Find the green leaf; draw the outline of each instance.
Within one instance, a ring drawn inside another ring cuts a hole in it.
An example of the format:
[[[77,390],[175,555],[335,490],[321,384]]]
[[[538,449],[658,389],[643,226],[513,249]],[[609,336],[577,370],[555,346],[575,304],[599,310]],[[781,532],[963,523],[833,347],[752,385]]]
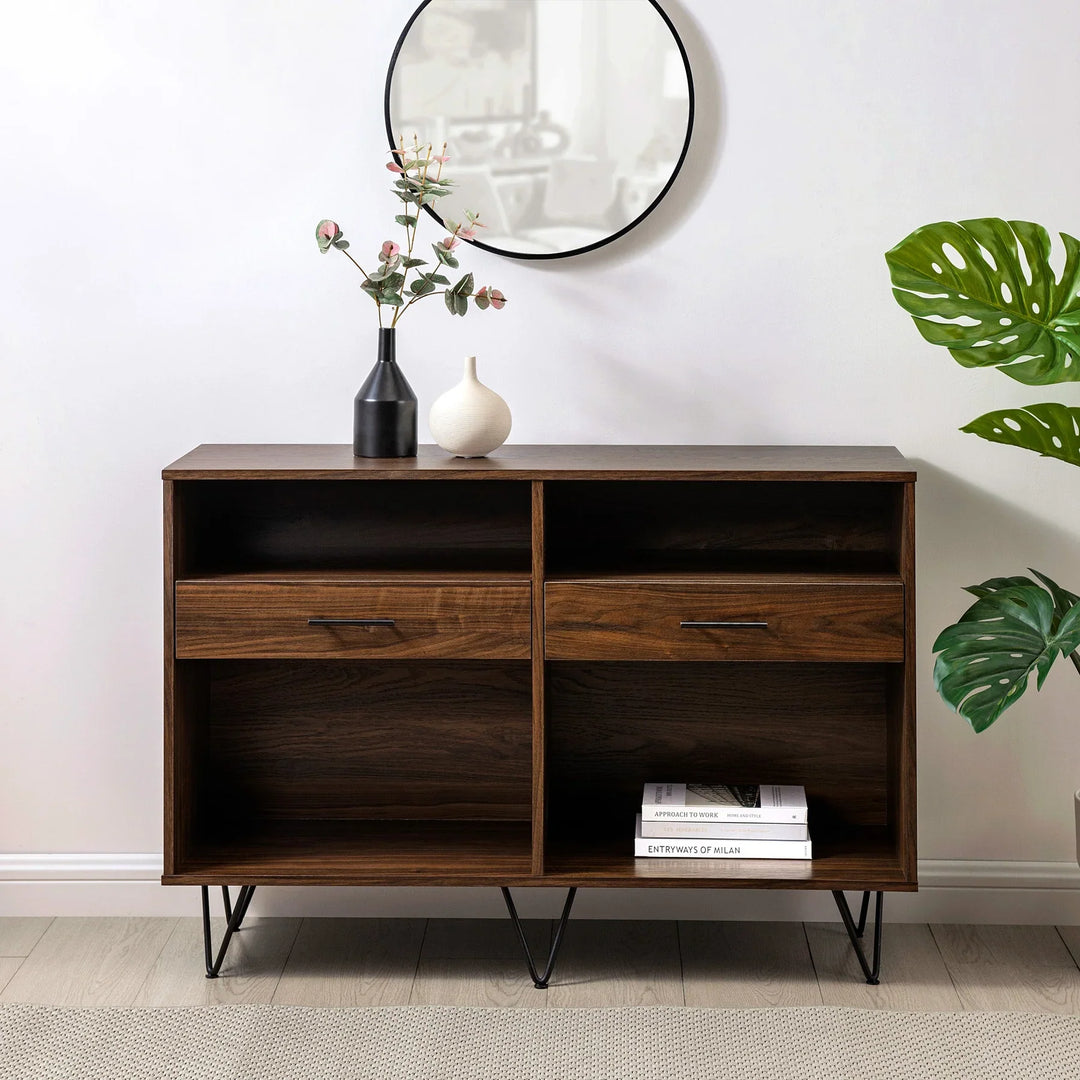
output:
[[[342,250],[346,250],[350,246],[348,241],[340,238],[332,242],[332,246],[338,249]]]
[[[417,217],[412,215],[395,215],[395,222],[406,227],[414,227],[417,223]]]
[[[1080,603],[1068,610],[1054,629],[1054,599],[1048,591],[1035,585],[1012,585],[988,591],[956,623],[941,632],[932,649],[938,654],[934,670],[935,687],[946,703],[966,719],[977,733],[987,728],[1025,692],[1030,674],[1037,671],[1037,685],[1040,689],[1051,666],[1059,653],[1072,653],[1080,644]],[[977,588],[989,588],[990,581]]]
[[[437,285],[446,286],[450,285],[449,279],[442,275],[437,273],[426,273],[424,276]]]
[[[417,295],[425,295],[435,290],[435,285],[427,278],[422,276],[413,281],[410,286],[410,290]]]
[[[397,307],[402,305],[403,301],[402,297],[397,293],[389,291],[385,291],[379,295],[380,302],[390,306]]]
[[[427,265],[426,261],[418,258],[406,258],[402,264],[406,269],[413,268],[418,266]]]
[[[975,434],[988,440],[1034,451],[1044,456],[1056,458],[1080,467],[1080,409],[1055,403],[1042,403],[1019,408],[1010,408],[987,413],[963,427],[962,431]]]
[[[445,304],[452,315],[464,316],[467,312],[468,302],[466,297],[452,290],[447,290],[443,293]]]
[[[437,258],[440,263],[455,269],[459,267],[459,263],[455,256],[444,247],[441,242],[432,243],[432,247],[436,254]]]
[[[1026,577],[1020,576],[992,578],[979,585],[965,587],[964,591],[981,598],[1001,590],[1017,586],[1037,586],[1036,582]]]
[[[380,264],[377,270],[372,271],[368,276],[368,281],[379,283],[383,282],[391,273],[391,268],[384,264]]]
[[[1059,278],[1050,264],[1050,239],[1044,227],[1030,222],[985,218],[953,222],[938,222],[918,229],[885,254],[898,303],[912,316],[921,335],[931,343],[946,346],[957,361],[966,367],[996,367],[1019,382],[1034,385],[1080,380],[1080,241],[1061,233],[1067,260]]]
[[[466,296],[472,292],[474,283],[474,275],[470,272],[465,275],[452,287],[452,292]]]
[[[401,288],[404,283],[404,275],[400,273],[390,273],[382,283],[382,290],[385,292],[400,292]]]
[[[473,298],[475,306],[480,310],[486,310],[490,304],[490,298],[485,294],[483,295],[475,295]]]

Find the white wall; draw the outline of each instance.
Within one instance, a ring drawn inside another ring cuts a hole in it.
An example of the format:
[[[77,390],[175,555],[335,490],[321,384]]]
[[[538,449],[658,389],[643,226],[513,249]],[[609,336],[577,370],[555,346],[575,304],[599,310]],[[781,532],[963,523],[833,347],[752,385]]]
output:
[[[481,375],[512,404],[515,442],[893,443],[919,464],[920,844],[924,859],[1067,863],[1072,857],[1071,791],[1080,784],[1077,673],[1065,666],[979,738],[935,699],[930,678],[932,637],[967,606],[959,586],[1033,565],[1080,590],[1080,471],[958,433],[958,426],[996,406],[1078,398],[1076,386],[1028,389],[995,372],[967,372],[922,340],[892,299],[882,253],[919,224],[950,218],[1001,214],[1078,232],[1080,148],[1067,121],[1076,99],[1080,8],[1071,0],[1018,5],[1010,0],[761,0],[754,4],[667,0],[692,56],[699,118],[687,166],[662,207],[629,237],[592,256],[538,266],[466,251],[469,268],[512,298],[508,309],[452,321],[440,304],[419,307],[402,326],[399,354],[424,407],[459,376],[460,356],[478,353]],[[336,217],[362,251],[392,235],[380,100],[387,58],[411,3],[43,0],[6,9],[0,44],[0,217],[0,576],[0,853],[155,853],[161,850],[160,467],[201,441],[347,442],[352,395],[373,359],[374,320],[355,273],[336,253],[320,258],[312,232],[319,217]]]

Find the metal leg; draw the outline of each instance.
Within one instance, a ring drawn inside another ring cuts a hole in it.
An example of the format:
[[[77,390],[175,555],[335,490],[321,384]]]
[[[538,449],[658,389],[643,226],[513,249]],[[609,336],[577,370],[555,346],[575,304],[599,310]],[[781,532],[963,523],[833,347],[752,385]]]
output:
[[[543,975],[538,975],[528,943],[509,889],[502,886],[502,894],[523,950],[530,975],[536,989],[547,989],[549,981],[553,973],[565,929],[576,894],[577,888],[569,888]]]
[[[232,910],[230,892],[228,886],[222,886],[223,903],[226,921],[231,921],[232,917]]]
[[[858,924],[855,923],[844,892],[839,890],[834,890],[833,895],[867,984],[878,986],[881,962],[883,899],[883,892],[877,891],[876,896],[873,947],[873,963],[871,967],[867,960],[861,941],[865,929],[870,895],[869,891],[864,892]]]
[[[241,886],[235,908],[230,907],[228,888],[223,886],[223,898],[226,912],[227,926],[215,960],[212,949],[209,898],[208,886],[202,886],[201,891],[205,965],[207,978],[217,978],[233,935],[240,929],[255,891],[255,886]]]

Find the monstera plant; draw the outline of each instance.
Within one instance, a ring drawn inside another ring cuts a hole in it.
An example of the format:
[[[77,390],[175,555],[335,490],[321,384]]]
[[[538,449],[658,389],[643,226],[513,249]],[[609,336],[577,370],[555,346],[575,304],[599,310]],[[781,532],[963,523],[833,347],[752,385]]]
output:
[[[954,222],[939,222],[917,229],[886,254],[896,298],[928,342],[947,347],[956,361],[966,367],[993,367],[1023,384],[1038,385],[1080,381],[1080,241],[1062,232],[1065,264],[1054,270],[1050,237],[1042,226],[1029,222],[984,218]],[[1057,656],[1068,656],[1080,674],[1080,598],[1033,569],[1034,579],[1021,576],[994,578],[966,589],[978,598],[955,625],[945,628],[935,642],[935,686],[946,703],[966,719],[977,733],[986,729],[1024,693],[1033,671],[1040,689]],[[992,411],[960,428],[988,440],[1030,450],[1080,467],[1080,408],[1047,402]]]

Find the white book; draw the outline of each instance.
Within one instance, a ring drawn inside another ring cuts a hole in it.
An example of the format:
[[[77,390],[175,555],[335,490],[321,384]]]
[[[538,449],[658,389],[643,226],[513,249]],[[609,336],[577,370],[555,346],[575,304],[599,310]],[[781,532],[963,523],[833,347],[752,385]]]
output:
[[[811,841],[755,840],[717,840],[701,838],[681,839],[650,839],[642,836],[642,820],[638,815],[635,837],[635,857],[677,858],[744,859],[811,859]]]
[[[804,786],[798,785],[748,785],[649,783],[644,788],[642,818],[649,821],[684,821],[749,822],[803,824],[807,823],[807,806]]]
[[[662,820],[658,821],[643,821],[641,830],[643,838],[664,839],[701,838],[710,839],[807,841],[811,838],[807,824],[781,824],[754,822],[718,822],[706,821]]]

